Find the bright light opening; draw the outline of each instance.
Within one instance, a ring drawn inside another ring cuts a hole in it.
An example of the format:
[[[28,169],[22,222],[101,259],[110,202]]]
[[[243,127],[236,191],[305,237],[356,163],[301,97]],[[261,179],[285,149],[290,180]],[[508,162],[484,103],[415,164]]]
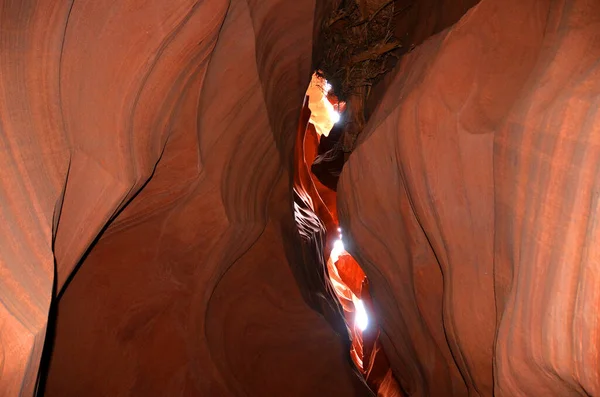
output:
[[[355,306],[355,316],[354,320],[355,324],[361,331],[365,331],[367,329],[369,322],[368,316],[363,303],[362,300],[357,300],[354,302]]]
[[[334,111],[332,113],[331,111],[330,117],[332,121],[334,124],[340,121],[340,114],[338,112]]]
[[[337,98],[329,98],[330,93],[334,88],[324,78],[320,77],[315,72],[306,93],[308,97],[308,106],[311,112],[310,118],[310,122],[315,128],[318,135],[323,136],[327,136],[335,124],[339,122],[341,118],[339,110],[339,103]]]
[[[342,240],[340,239],[335,241],[331,252],[330,257],[333,263],[337,262],[337,259],[338,261],[340,255],[345,252],[345,248]]]

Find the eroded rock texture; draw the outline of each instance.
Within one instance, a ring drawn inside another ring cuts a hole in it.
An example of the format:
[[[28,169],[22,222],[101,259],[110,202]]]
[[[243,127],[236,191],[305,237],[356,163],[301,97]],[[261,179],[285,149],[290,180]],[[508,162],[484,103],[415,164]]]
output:
[[[320,316],[304,303],[286,256],[282,236],[294,235],[289,171],[293,141],[304,92],[310,78],[315,2],[253,1],[146,1],[0,2],[2,148],[0,155],[2,178],[1,217],[8,230],[0,236],[0,298],[0,396],[33,395],[50,302],[54,294],[61,294],[57,320],[50,333],[55,339],[44,392],[49,396],[279,396],[346,396],[371,394],[352,371],[345,343]],[[74,279],[63,288],[81,258],[85,257]]]
[[[382,332],[382,340],[395,374],[407,393],[418,396],[476,395],[521,396],[567,396],[600,395],[599,353],[600,311],[600,280],[597,244],[598,182],[600,123],[597,112],[600,89],[600,4],[596,1],[509,1],[483,0],[455,25],[426,41],[403,59],[360,144],[344,168],[338,188],[338,203],[342,228],[352,236],[350,250],[366,270]]]
[[[343,326],[328,314],[335,313],[302,249],[292,210],[291,178],[294,140],[305,90],[310,79],[313,43],[330,2],[269,0],[0,1],[0,396],[33,395],[47,327],[50,335],[40,390],[49,396],[364,396],[371,394],[351,369]],[[366,272],[386,355],[404,394],[419,396],[565,396],[600,395],[599,354],[600,255],[597,249],[600,67],[600,3],[594,0],[484,0],[461,17],[476,1],[422,0],[398,17],[397,32],[416,46],[374,92],[369,125],[345,167],[338,186],[339,214],[348,248]]]

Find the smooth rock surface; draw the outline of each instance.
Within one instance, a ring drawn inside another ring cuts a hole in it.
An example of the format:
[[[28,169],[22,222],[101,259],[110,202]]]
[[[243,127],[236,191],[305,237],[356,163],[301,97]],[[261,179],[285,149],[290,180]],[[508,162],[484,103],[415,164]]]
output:
[[[331,6],[329,1],[240,0],[0,1],[0,386],[0,396],[32,396],[38,383],[46,396],[372,396],[352,369],[343,321],[317,267],[328,242],[303,245],[294,221],[293,190],[294,147],[304,95],[313,70],[319,25]],[[597,222],[599,189],[600,2],[593,0],[503,0],[462,1],[422,0],[397,17],[397,33],[408,36],[406,45],[416,45],[372,93],[369,123],[343,170],[337,190],[339,213],[326,214],[328,198],[323,198],[321,227],[339,215],[348,249],[367,273],[381,343],[394,373],[381,382],[381,396],[397,392],[394,377],[405,394],[415,396],[600,396],[600,281]]]
[[[404,58],[358,147],[345,166],[338,187],[338,206],[343,229],[352,237],[348,249],[366,270],[382,332],[382,341],[395,374],[406,391],[415,396],[479,395],[516,396],[573,396],[600,395],[599,349],[600,313],[600,275],[596,244],[600,121],[597,112],[600,89],[600,3],[593,1],[508,1],[484,0],[468,12],[457,24],[425,42]]]
[[[129,395],[184,396],[281,395],[367,396],[371,394],[353,373],[345,342],[303,300],[290,268],[281,230],[293,230],[292,202],[289,172],[293,140],[304,93],[310,79],[314,2],[220,0],[153,2],[3,2],[0,8],[1,44],[0,107],[2,116],[2,171],[1,217],[10,228],[0,236],[0,298],[0,396],[33,395],[51,298],[59,296],[56,321],[50,322],[49,339],[53,343],[44,360],[42,386],[48,396],[112,396]]]

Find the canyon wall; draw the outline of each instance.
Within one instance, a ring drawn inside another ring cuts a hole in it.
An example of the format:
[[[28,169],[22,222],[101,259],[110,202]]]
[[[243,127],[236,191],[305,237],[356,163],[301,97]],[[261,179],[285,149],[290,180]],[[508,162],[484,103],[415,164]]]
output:
[[[0,319],[0,396],[32,396],[37,388],[47,396],[372,396],[351,366],[343,323],[335,313],[295,228],[291,182],[295,134],[315,55],[313,43],[330,2],[269,0],[33,1],[0,0]],[[392,369],[405,394],[417,396],[600,396],[599,350],[600,255],[596,249],[600,123],[597,112],[600,89],[600,3],[593,0],[503,0],[463,1],[421,0],[399,16],[396,32],[415,46],[373,92],[369,122],[344,169],[338,188],[339,217],[348,249],[367,273],[381,340]]]
[[[340,221],[349,238],[347,249],[359,260],[369,279],[384,348],[402,388],[412,396],[476,395],[485,396],[575,396],[600,395],[599,347],[600,317],[600,280],[597,244],[598,182],[600,123],[597,112],[600,89],[600,3],[593,1],[507,1],[485,0],[470,10],[457,24],[430,39],[402,59],[355,152],[345,166],[337,189]]]
[[[48,346],[43,358],[40,388],[48,396],[160,395],[169,396],[291,395],[366,396],[372,394],[353,372],[344,338],[304,302],[288,260],[290,241],[298,237],[293,224],[290,170],[294,138],[305,89],[310,79],[315,2],[225,0],[156,2],[3,2],[0,13],[1,39],[2,189],[0,211],[8,232],[1,235],[0,396],[33,395],[46,327]],[[57,302],[47,323],[50,300]]]

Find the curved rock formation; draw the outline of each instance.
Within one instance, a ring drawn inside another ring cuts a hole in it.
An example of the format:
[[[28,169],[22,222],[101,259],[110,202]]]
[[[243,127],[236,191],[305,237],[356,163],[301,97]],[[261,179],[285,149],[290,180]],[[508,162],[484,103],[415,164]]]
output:
[[[277,1],[153,1],[143,3],[128,1],[112,4],[92,1],[23,3],[5,2],[2,6],[2,113],[10,116],[2,122],[2,216],[13,231],[2,235],[2,286],[0,395],[32,395],[53,291],[61,296],[55,328],[50,326],[49,373],[42,387],[48,396],[111,395],[275,395],[286,388],[285,395],[370,395],[367,389],[352,372],[345,345],[326,322],[304,304],[287,261],[280,230],[294,230],[288,167],[299,110],[310,75],[314,2],[293,3]],[[80,259],[84,260],[74,279],[68,280]],[[56,259],[56,277],[53,273],[53,252]]]
[[[235,0],[175,1],[0,0],[0,297],[0,395],[91,396],[373,396],[352,368],[343,320],[322,282],[315,260],[322,252],[307,252],[294,223],[293,190],[294,143],[305,91],[318,53],[314,42],[331,1]],[[470,0],[460,1],[423,0],[398,4],[397,31],[406,46],[416,46],[374,90],[366,109],[369,122],[339,179],[339,217],[350,251],[366,271],[382,344],[392,370],[379,393],[395,377],[406,395],[419,396],[600,396],[599,346],[600,260],[596,247],[600,120],[596,116],[600,91],[600,2],[589,0]]]
[[[595,248],[598,179],[595,172],[599,163],[597,102],[600,91],[600,3],[584,1],[483,1],[451,28],[429,40],[404,58],[381,104],[375,111],[361,144],[344,168],[338,188],[341,225],[352,237],[351,253],[359,260],[369,278],[385,349],[396,375],[409,395],[425,396],[469,395],[530,396],[579,396],[600,394],[598,261]]]

